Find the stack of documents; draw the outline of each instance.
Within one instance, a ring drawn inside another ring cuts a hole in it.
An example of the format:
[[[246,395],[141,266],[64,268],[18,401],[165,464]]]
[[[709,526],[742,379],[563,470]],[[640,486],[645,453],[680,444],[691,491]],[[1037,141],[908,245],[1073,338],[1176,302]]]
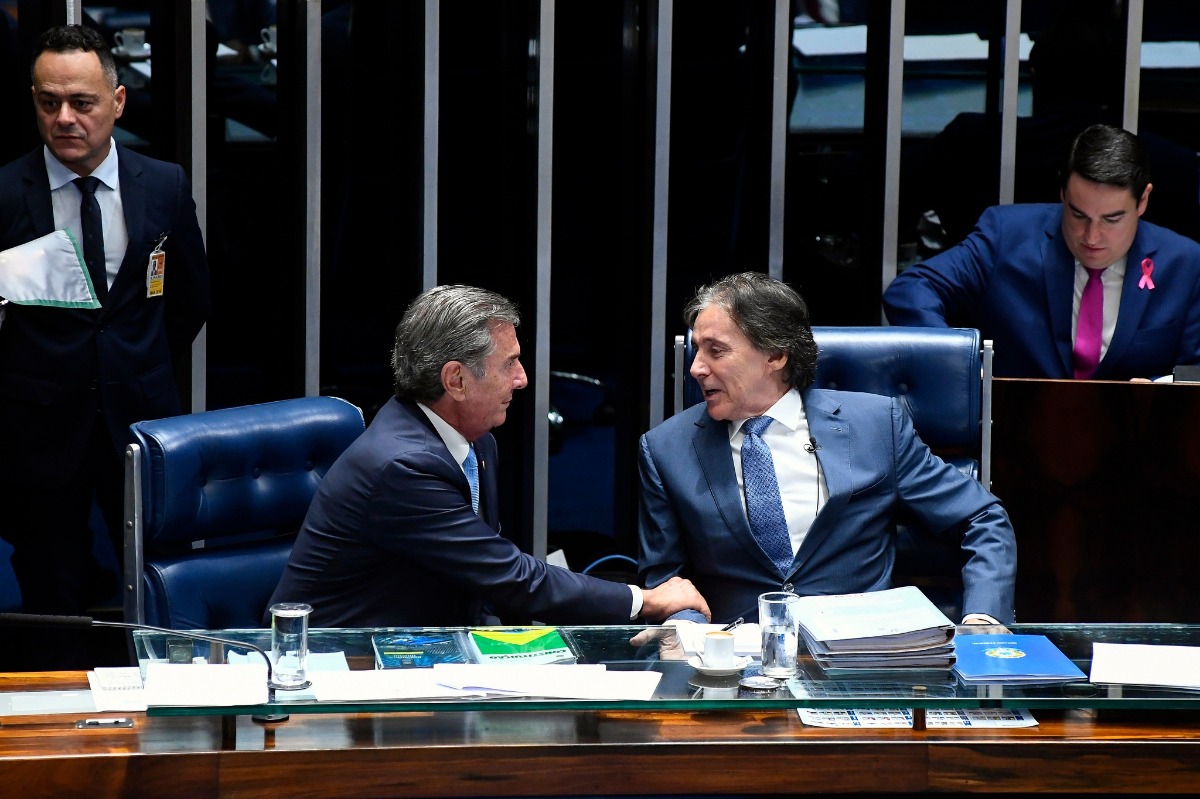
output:
[[[798,611],[800,631],[815,662],[828,672],[849,674],[881,671],[950,670],[955,662],[954,639],[956,626],[916,587],[908,586],[867,593],[800,597]]]
[[[1086,675],[1044,635],[1013,635],[973,634],[959,636],[955,643],[957,658],[954,671],[964,683],[973,684],[1001,683],[1008,684],[1043,684],[1087,679]]]

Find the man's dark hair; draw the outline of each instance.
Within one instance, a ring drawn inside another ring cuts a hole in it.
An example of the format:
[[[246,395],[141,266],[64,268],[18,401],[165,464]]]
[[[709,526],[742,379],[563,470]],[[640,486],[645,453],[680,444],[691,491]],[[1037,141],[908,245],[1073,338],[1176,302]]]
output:
[[[691,329],[699,313],[709,307],[715,306],[724,310],[757,350],[770,354],[784,353],[789,357],[781,374],[786,384],[799,390],[807,389],[815,377],[818,350],[812,334],[809,312],[805,303],[798,293],[788,285],[761,273],[747,272],[728,276],[700,289],[684,308],[684,322]]]
[[[396,397],[429,404],[440,398],[444,392],[441,380],[441,367],[452,361],[462,362],[476,377],[484,377],[486,358],[496,349],[492,333],[497,324],[508,323],[519,327],[520,319],[516,305],[500,295],[483,289],[460,285],[445,285],[426,290],[410,303],[397,327],[391,362]]]
[[[1087,181],[1129,189],[1136,200],[1140,200],[1150,180],[1149,162],[1141,143],[1135,135],[1121,128],[1103,124],[1094,124],[1083,130],[1074,140],[1061,174],[1061,188],[1065,190],[1070,175],[1075,174]]]
[[[78,25],[64,25],[50,28],[41,34],[34,48],[30,65],[31,81],[33,77],[33,68],[39,56],[44,52],[62,53],[76,51],[95,52],[100,62],[103,72],[114,91],[118,85],[118,71],[109,44],[99,32],[89,27]]]

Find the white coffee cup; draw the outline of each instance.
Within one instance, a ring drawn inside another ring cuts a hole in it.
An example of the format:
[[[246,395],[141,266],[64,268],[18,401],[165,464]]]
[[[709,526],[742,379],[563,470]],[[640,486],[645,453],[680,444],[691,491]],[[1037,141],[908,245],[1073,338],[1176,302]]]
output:
[[[145,49],[145,30],[141,28],[126,28],[115,33],[113,38],[116,43],[119,50],[126,53],[134,54],[139,53]]]
[[[270,26],[262,28],[260,32],[263,43],[263,47],[268,51],[276,51],[276,45],[277,25],[270,25]]]
[[[716,669],[728,669],[734,666],[734,637],[731,632],[723,631],[713,631],[706,634],[704,640],[703,662],[707,668]]]

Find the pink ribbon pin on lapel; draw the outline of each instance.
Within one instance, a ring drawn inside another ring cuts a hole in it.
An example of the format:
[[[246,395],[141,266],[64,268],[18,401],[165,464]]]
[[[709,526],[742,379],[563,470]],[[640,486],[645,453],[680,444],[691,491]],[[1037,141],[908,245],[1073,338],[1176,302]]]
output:
[[[1142,276],[1138,283],[1139,289],[1154,289],[1155,285],[1151,277],[1154,267],[1153,261],[1147,257],[1141,262]]]

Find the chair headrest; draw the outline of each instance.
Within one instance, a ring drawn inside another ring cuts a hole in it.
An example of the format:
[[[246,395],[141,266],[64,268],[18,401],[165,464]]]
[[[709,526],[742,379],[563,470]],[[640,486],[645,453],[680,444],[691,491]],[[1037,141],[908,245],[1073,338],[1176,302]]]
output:
[[[144,539],[148,546],[240,535],[267,530],[292,531],[301,523],[317,484],[340,454],[364,431],[363,415],[356,406],[334,397],[305,397],[139,422],[131,426],[133,437],[142,450],[141,480]]]
[[[979,442],[981,409],[981,343],[979,331],[972,329],[902,327],[815,327],[813,333],[819,350],[815,387],[848,390],[903,398],[912,414],[915,426],[925,443],[934,447],[971,447]]]

